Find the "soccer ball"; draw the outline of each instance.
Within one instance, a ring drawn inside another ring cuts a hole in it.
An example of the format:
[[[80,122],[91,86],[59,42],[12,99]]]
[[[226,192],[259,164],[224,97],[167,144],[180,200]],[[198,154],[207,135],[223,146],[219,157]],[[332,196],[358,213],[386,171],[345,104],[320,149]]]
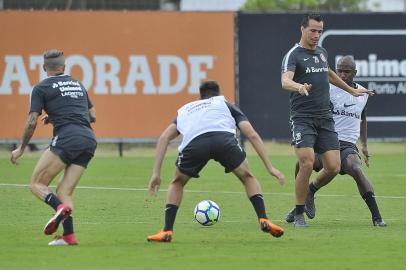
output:
[[[214,224],[219,221],[220,215],[220,209],[218,205],[214,202],[210,200],[205,200],[200,202],[199,202],[196,206],[194,210],[194,216],[197,222],[204,226],[210,226]]]

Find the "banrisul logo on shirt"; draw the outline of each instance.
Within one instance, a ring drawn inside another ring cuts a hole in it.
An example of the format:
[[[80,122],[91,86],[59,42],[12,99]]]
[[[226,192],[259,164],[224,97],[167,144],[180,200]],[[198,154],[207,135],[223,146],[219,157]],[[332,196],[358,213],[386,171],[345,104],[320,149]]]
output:
[[[76,81],[71,80],[69,81],[58,81],[53,83],[52,88],[58,88],[61,93],[61,96],[68,96],[72,98],[76,98],[84,96],[83,90],[80,84]]]
[[[328,67],[307,67],[306,69],[306,73],[313,73],[328,72]]]

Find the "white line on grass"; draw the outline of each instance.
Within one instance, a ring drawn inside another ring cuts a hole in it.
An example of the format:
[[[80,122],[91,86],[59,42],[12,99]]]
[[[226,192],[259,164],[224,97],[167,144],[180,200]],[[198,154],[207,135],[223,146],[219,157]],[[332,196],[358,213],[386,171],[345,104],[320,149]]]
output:
[[[136,188],[114,187],[108,187],[80,186],[75,187],[78,189],[105,190],[128,191],[147,191],[147,188]],[[185,192],[192,193],[204,193],[227,194],[246,194],[245,192],[235,191],[218,191],[196,190],[185,190]],[[358,198],[360,195],[355,195],[333,194],[317,194],[317,196],[324,197],[349,197]],[[0,187],[9,187],[22,188],[26,188],[30,185],[24,184],[20,184],[0,183]],[[263,192],[264,195],[292,196],[293,196],[293,193],[285,193],[267,192]],[[382,195],[380,196],[376,196],[377,198],[394,199],[406,199],[406,196],[390,196]],[[168,189],[161,189],[160,192],[166,192]],[[55,187],[54,185],[49,187]]]

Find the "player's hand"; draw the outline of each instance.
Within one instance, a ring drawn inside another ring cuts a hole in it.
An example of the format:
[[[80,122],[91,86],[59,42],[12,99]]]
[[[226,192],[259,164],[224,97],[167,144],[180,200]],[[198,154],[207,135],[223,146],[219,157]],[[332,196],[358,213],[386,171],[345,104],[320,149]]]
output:
[[[364,161],[367,167],[369,167],[369,158],[370,156],[367,148],[365,147],[363,147],[362,150],[362,152],[364,156]]]
[[[153,174],[151,177],[148,188],[149,193],[151,196],[155,196],[159,190],[161,182],[161,179],[159,175],[157,175]]]
[[[285,177],[283,173],[282,173],[277,169],[273,167],[269,172],[270,172],[270,174],[276,178],[277,178],[278,181],[281,186],[283,186],[285,183]]]
[[[298,91],[299,94],[302,95],[308,96],[309,95],[308,91],[309,92],[312,86],[313,85],[305,83],[301,86],[300,87]]]
[[[368,94],[369,96],[373,96],[375,94],[373,90],[367,89],[363,89],[357,88],[359,89],[353,88],[352,87],[353,92],[352,90],[352,95],[356,97],[361,96],[365,95],[363,94]]]
[[[10,160],[12,163],[13,164],[18,165],[18,164],[17,160],[22,156],[24,152],[21,148],[21,146],[18,146],[17,149],[13,150],[11,154]]]
[[[50,118],[49,119],[48,114],[47,116],[46,114],[42,116],[40,120],[42,121],[44,125],[46,125],[50,123],[51,123]]]

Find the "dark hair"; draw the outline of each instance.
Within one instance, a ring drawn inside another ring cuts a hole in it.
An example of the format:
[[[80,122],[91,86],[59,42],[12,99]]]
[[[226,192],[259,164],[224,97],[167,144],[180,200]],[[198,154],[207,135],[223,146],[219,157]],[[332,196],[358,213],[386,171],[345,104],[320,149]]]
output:
[[[218,96],[220,92],[220,88],[218,83],[215,81],[206,81],[202,83],[199,88],[200,96],[202,99],[209,98],[214,96]]]
[[[54,70],[60,66],[63,66],[65,63],[65,59],[63,51],[61,51],[56,49],[52,49],[45,52],[44,53],[44,63],[46,67],[52,70]]]
[[[319,14],[315,13],[308,13],[304,15],[302,19],[301,26],[303,26],[305,28],[309,26],[309,22],[310,20],[314,20],[318,22],[324,22],[324,21],[323,17]]]

